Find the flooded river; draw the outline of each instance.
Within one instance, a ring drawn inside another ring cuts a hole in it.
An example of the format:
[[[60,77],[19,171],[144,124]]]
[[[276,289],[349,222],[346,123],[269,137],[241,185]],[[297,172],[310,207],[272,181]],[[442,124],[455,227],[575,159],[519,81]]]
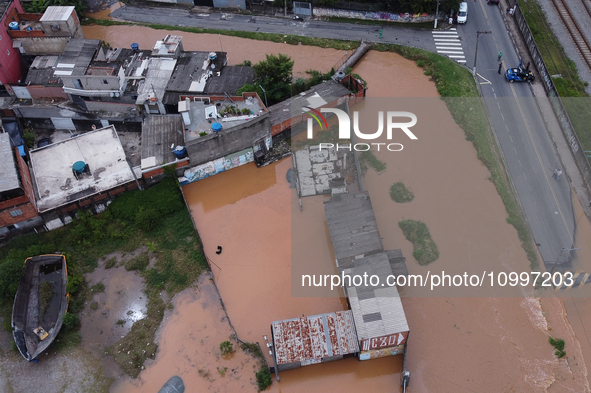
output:
[[[385,249],[402,248],[410,273],[425,273],[412,257],[412,247],[396,224],[403,219],[424,220],[441,252],[433,267],[496,271],[501,267],[527,272],[530,266],[513,227],[507,225],[504,207],[473,147],[451,117],[434,86],[415,64],[394,54],[369,52],[354,70],[369,83],[368,97],[424,97],[415,107],[427,131],[417,144],[407,144],[402,154],[375,153],[388,167],[381,175],[369,170],[364,180],[371,197]],[[252,163],[183,187],[188,203],[231,320],[241,340],[264,343],[262,335],[269,335],[271,321],[346,309],[343,298],[291,298],[291,228],[294,221],[310,230],[295,234],[306,246],[301,249],[329,270],[334,268],[334,258],[325,221],[322,196],[304,198],[301,213],[295,192],[284,178],[292,163],[289,158],[258,170]],[[556,299],[455,297],[419,297],[402,299],[411,331],[407,367],[412,373],[412,392],[589,392],[586,366],[577,337],[568,321],[562,302]],[[159,354],[136,381],[120,381],[114,392],[157,391],[171,374],[181,375],[188,386],[223,392],[236,392],[252,382],[244,377],[235,382],[215,375],[216,355],[212,349],[202,351],[200,339],[213,345],[231,332],[212,309],[213,296],[202,283],[200,292],[183,294],[175,300],[175,312],[161,329]],[[295,73],[300,76],[311,64],[320,71],[327,71],[343,56],[340,51],[238,39],[218,36],[152,30],[139,27],[108,27],[92,26],[84,28],[87,38],[103,39],[113,46],[128,46],[134,42],[149,48],[166,33],[183,35],[183,44],[186,50],[227,50],[231,64],[262,59],[266,53],[286,53],[295,60]],[[279,392],[326,391],[398,391],[402,356],[360,362],[352,359],[283,372],[281,383],[274,382],[270,389]],[[401,206],[389,198],[389,186],[401,180],[415,193],[415,201]],[[567,357],[558,361],[548,341],[549,334],[566,340]],[[204,383],[198,367],[209,369],[213,380]],[[251,362],[246,358],[238,362],[248,368]],[[224,250],[218,256],[215,251],[219,245]]]

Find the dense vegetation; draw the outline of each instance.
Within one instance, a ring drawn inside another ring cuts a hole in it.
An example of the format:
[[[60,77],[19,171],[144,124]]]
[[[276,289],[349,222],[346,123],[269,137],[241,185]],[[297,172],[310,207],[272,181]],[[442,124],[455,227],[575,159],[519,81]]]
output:
[[[47,233],[27,235],[17,238],[0,248],[0,309],[6,331],[10,329],[10,316],[13,301],[22,272],[23,263],[27,257],[49,253],[64,252],[68,266],[68,282],[67,287],[70,297],[68,312],[64,318],[64,326],[52,348],[58,349],[76,344],[81,340],[77,330],[79,326],[78,315],[95,293],[104,291],[104,285],[100,283],[88,289],[83,276],[95,268],[100,257],[115,251],[129,252],[147,244],[157,259],[154,268],[147,268],[147,256],[142,254],[132,261],[128,261],[125,266],[129,270],[139,270],[146,280],[148,303],[147,317],[133,325],[131,332],[116,345],[126,344],[130,359],[114,357],[129,375],[137,375],[145,358],[154,354],[157,346],[153,345],[149,352],[141,353],[153,336],[162,319],[165,303],[160,299],[159,292],[164,289],[172,296],[193,282],[207,265],[189,215],[176,182],[173,178],[165,178],[161,183],[145,191],[132,191],[119,196],[100,216],[80,211],[76,220],[66,227]],[[141,348],[132,346],[140,337],[143,344]]]

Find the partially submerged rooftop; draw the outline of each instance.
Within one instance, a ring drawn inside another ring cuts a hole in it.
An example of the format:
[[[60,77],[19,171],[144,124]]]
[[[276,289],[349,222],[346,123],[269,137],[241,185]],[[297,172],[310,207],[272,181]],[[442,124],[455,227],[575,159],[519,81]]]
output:
[[[404,310],[396,286],[375,287],[370,285],[366,287],[350,285],[346,281],[346,290],[353,315],[358,338],[362,340],[390,335],[395,333],[408,332],[409,329]],[[379,282],[386,283],[388,277],[392,272],[386,252],[382,252],[370,256],[355,260],[353,268],[344,269],[344,274],[353,277],[357,275],[362,276],[366,274],[370,277],[374,275],[379,277]]]
[[[37,204],[39,212],[44,212],[63,205],[106,191],[123,184],[133,181],[134,177],[126,160],[124,151],[114,126],[109,126],[104,128],[82,134],[60,142],[54,143],[42,148],[30,151],[31,162],[37,191]],[[89,174],[83,174],[75,177],[73,171],[73,164],[79,161],[86,163],[89,167]]]
[[[346,268],[350,268],[354,259],[384,251],[368,191],[355,194],[344,194],[332,197],[329,201],[324,202],[325,213],[332,242],[339,272]]]
[[[324,194],[336,194],[346,192],[346,184],[341,172],[342,163],[339,159],[335,148],[333,147],[320,150],[319,145],[313,145],[296,151],[294,156],[295,160],[295,170],[297,174],[297,183],[296,187],[300,197]]]
[[[296,363],[303,365],[319,363],[324,359],[360,352],[353,324],[352,312],[348,310],[278,321],[272,323],[273,338],[276,358],[278,365]]]
[[[143,170],[177,161],[177,158],[173,152],[174,148],[184,144],[184,127],[181,115],[152,115],[146,117],[142,123],[141,148],[141,169]]]
[[[9,133],[0,133],[0,193],[16,189],[20,187],[19,179],[16,162],[11,144]]]

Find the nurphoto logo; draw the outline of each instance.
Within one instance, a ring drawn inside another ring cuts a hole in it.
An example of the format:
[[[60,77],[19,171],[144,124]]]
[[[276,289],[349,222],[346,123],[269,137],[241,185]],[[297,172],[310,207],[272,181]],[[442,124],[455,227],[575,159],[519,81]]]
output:
[[[339,139],[351,139],[351,123],[353,123],[353,129],[355,136],[363,140],[374,140],[378,138],[382,135],[384,128],[384,117],[386,120],[386,134],[388,141],[393,139],[393,130],[398,129],[402,130],[406,136],[412,140],[417,140],[416,135],[409,129],[418,123],[416,115],[410,112],[402,111],[387,111],[385,115],[383,111],[378,111],[378,130],[372,133],[363,133],[359,128],[359,112],[353,111],[353,122],[345,111],[335,108],[320,108],[320,111],[310,107],[305,107],[304,112],[312,117],[307,119],[307,139],[313,139],[313,118],[319,124],[321,130],[328,129],[328,125],[326,120],[322,113],[332,113],[337,116],[339,128]],[[379,152],[381,146],[385,146],[390,151],[401,151],[404,146],[400,143],[357,143],[341,144],[337,143],[336,150],[343,149],[362,151],[370,150],[371,146],[376,146]],[[335,147],[335,143],[319,143],[320,150]],[[409,118],[411,121],[403,122],[393,121],[396,118]]]

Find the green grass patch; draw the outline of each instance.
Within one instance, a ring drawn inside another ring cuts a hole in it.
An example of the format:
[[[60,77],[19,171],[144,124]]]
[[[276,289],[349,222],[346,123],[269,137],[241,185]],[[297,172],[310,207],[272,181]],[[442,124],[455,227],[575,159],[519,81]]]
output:
[[[391,186],[390,191],[390,196],[392,200],[398,203],[404,203],[411,202],[414,198],[414,194],[407,188],[403,182],[396,182]]]
[[[439,256],[439,252],[435,243],[432,238],[426,225],[422,221],[409,220],[399,221],[398,224],[406,238],[406,239],[412,243],[414,247],[413,254],[414,257],[420,265],[426,265],[436,260]]]
[[[264,357],[259,345],[256,343],[250,343],[245,342],[241,343],[241,349],[246,352],[250,352],[253,356],[260,359],[264,359]]]
[[[129,260],[124,263],[124,266],[127,271],[143,271],[148,266],[149,262],[149,257],[147,252],[144,252],[136,257]]]
[[[105,264],[105,269],[110,269],[116,266],[117,262],[116,258],[110,258]]]
[[[91,301],[94,295],[105,290],[104,284],[100,283],[88,288],[83,275],[98,267],[98,259],[116,251],[130,252],[147,244],[153,245],[153,254],[156,259],[154,268],[147,269],[148,253],[132,260],[126,267],[139,270],[141,275],[145,278],[148,301],[148,317],[135,323],[129,333],[111,348],[118,348],[110,353],[129,375],[137,375],[144,360],[153,355],[155,345],[150,344],[150,348],[144,348],[148,342],[153,343],[154,334],[161,321],[165,305],[159,297],[160,290],[166,289],[171,297],[192,283],[207,266],[199,240],[175,179],[165,178],[161,183],[144,191],[132,191],[117,197],[105,212],[94,216],[81,212],[72,224],[51,232],[21,236],[0,247],[0,312],[4,321],[10,321],[12,305],[22,271],[23,263],[27,257],[60,251],[65,253],[68,266],[68,291],[70,295],[68,314],[76,315],[84,310],[86,302]],[[68,348],[80,342],[77,326],[61,330],[52,349]],[[114,257],[105,264],[111,268],[117,264]],[[139,211],[137,206],[144,206]],[[125,352],[119,350],[125,347]]]
[[[370,150],[366,151],[360,152],[359,159],[362,172],[366,172],[369,167],[373,168],[377,173],[383,172],[386,168],[386,164],[378,159],[372,151]]]

